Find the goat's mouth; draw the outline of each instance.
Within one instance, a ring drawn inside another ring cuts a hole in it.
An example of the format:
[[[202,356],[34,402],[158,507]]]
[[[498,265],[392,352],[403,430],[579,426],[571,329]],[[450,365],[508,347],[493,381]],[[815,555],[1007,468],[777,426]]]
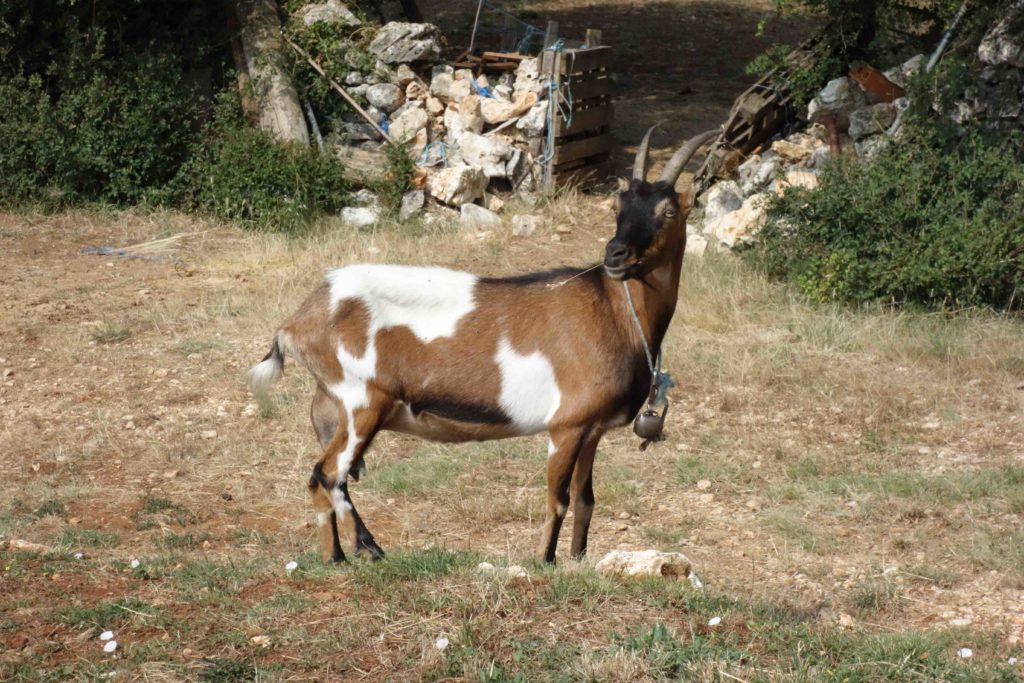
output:
[[[640,263],[639,261],[632,261],[634,262],[611,265],[605,263],[603,266],[605,272],[611,279],[620,281],[629,279],[635,275]]]

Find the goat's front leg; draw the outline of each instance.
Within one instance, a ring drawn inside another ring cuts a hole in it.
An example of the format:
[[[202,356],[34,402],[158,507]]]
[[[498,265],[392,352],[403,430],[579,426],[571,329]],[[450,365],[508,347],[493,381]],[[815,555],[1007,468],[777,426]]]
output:
[[[581,449],[586,439],[588,429],[573,428],[550,432],[550,438],[547,468],[547,513],[542,533],[541,550],[545,561],[550,564],[554,564],[559,533],[570,502],[569,489],[574,467]]]
[[[595,502],[592,479],[592,471],[597,447],[603,433],[594,431],[581,447],[574,468],[571,485],[573,504],[573,534],[570,554],[573,559],[581,559],[587,551],[589,529]]]

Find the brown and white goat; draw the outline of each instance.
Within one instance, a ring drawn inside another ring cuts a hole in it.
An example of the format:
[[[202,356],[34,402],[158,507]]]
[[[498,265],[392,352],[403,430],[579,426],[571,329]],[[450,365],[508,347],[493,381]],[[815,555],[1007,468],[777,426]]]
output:
[[[656,356],[675,310],[685,243],[685,220],[692,202],[689,193],[677,194],[674,185],[688,159],[715,132],[703,133],[679,148],[656,183],[645,181],[649,130],[638,151],[632,179],[617,196],[617,231],[607,246],[602,269],[562,269],[513,277],[491,278],[435,267],[353,265],[329,271],[324,282],[276,332],[270,353],[248,374],[254,392],[263,393],[282,373],[285,352],[307,367],[318,385],[310,414],[323,451],[309,482],[325,560],[344,561],[338,530],[353,538],[356,555],[365,550],[376,560],[384,555],[352,505],[347,478],[359,479],[366,450],[379,430],[390,430],[448,442],[496,439],[547,432],[549,436],[547,471],[547,512],[541,546],[545,560],[553,563],[560,529],[571,499],[575,508],[571,556],[584,555],[594,503],[592,469],[598,442],[607,430],[629,424],[648,397],[653,378],[623,284],[628,287],[644,337]]]

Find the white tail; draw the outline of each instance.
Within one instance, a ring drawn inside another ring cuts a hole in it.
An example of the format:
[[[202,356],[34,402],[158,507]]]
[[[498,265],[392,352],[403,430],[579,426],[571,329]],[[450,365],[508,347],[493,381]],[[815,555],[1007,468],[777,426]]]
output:
[[[271,349],[261,362],[252,367],[247,373],[249,388],[257,398],[262,399],[267,396],[271,387],[283,374],[284,359],[276,335]]]

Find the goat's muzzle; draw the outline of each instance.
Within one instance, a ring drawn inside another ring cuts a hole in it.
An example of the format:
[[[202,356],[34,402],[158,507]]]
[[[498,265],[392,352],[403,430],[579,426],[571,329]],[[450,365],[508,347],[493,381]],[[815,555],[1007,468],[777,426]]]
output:
[[[607,244],[603,265],[606,273],[611,279],[621,280],[627,279],[632,266],[635,264],[635,259],[631,259],[631,251],[625,244],[613,240]]]

